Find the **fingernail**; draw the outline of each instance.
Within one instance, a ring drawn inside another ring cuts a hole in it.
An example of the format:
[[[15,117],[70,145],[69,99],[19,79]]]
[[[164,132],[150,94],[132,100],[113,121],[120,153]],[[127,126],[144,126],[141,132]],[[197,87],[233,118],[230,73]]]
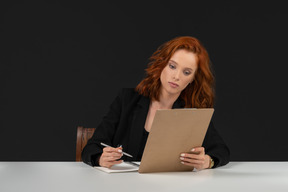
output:
[[[185,155],[183,152],[180,156],[184,157]]]
[[[194,148],[190,150],[192,151],[192,152],[196,150]]]
[[[182,165],[183,164],[185,163],[181,161]]]
[[[122,150],[119,149],[118,152],[122,153]]]
[[[184,160],[184,158],[182,157],[179,158],[182,160]]]

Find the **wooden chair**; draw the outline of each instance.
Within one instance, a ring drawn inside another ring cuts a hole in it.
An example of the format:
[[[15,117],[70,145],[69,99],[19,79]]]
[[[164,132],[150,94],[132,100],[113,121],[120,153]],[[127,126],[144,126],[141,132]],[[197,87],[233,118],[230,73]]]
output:
[[[87,142],[92,136],[96,128],[85,128],[82,126],[78,126],[77,129],[77,133],[76,150],[76,160],[77,162],[82,161],[81,156],[82,151],[85,146],[87,143]]]

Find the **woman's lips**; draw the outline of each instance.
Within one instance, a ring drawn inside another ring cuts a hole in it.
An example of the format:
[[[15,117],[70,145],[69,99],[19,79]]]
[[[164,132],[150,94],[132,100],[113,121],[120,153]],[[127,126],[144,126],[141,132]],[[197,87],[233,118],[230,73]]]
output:
[[[177,88],[179,85],[175,83],[171,82],[168,82],[171,87],[173,88]]]

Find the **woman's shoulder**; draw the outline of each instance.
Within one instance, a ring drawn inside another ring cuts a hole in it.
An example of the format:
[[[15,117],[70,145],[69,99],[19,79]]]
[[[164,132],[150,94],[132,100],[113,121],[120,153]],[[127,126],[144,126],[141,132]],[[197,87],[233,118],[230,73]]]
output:
[[[121,100],[130,101],[136,99],[140,97],[143,97],[134,89],[136,88],[123,88],[121,89],[120,89],[118,93],[118,97],[122,98],[121,99]]]
[[[149,104],[149,99],[141,95],[133,88],[123,88],[118,91],[118,95],[116,99],[117,102],[126,108],[131,108],[135,107],[136,104],[140,102],[140,103],[148,101]]]
[[[130,97],[139,96],[139,93],[134,89],[136,88],[122,88],[121,90],[120,88],[119,95],[121,95],[126,97]]]

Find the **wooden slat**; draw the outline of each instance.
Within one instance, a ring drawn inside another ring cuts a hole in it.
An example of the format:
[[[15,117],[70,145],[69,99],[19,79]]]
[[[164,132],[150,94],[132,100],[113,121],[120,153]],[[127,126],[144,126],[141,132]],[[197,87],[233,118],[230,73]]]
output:
[[[86,145],[89,139],[93,136],[95,129],[96,128],[85,128],[82,126],[78,126],[77,129],[77,133],[76,150],[76,161],[82,161],[81,156],[82,151]]]

